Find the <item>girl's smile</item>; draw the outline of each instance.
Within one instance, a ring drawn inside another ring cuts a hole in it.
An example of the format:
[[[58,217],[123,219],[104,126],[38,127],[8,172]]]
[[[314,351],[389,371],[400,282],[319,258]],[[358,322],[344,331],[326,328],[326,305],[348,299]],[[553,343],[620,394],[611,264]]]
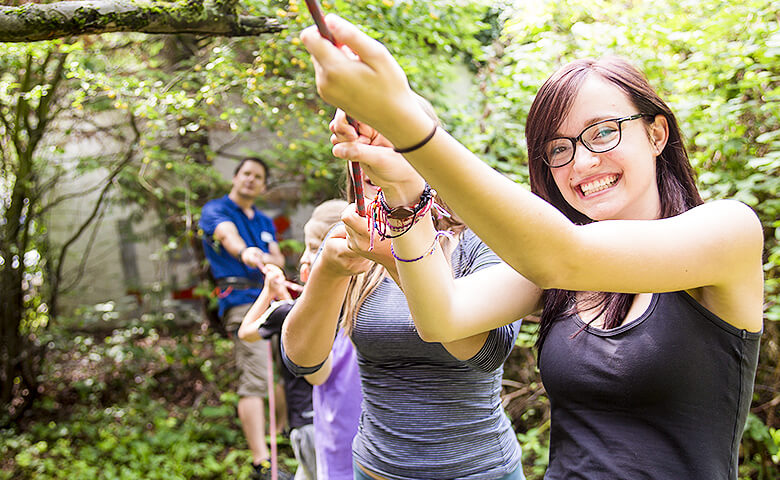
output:
[[[616,174],[608,174],[610,175],[603,176],[599,178],[580,183],[578,186],[583,197],[588,197],[613,187],[618,183],[620,176]]]

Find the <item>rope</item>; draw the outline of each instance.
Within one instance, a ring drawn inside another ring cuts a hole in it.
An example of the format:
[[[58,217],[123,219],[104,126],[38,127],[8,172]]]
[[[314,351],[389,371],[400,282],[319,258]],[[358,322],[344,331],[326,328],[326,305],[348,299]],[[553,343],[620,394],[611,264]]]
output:
[[[275,393],[273,371],[273,358],[271,340],[267,341],[267,373],[269,381],[268,397],[270,433],[269,431],[271,451],[271,476],[272,480],[277,480],[278,478],[277,440],[275,410]]]

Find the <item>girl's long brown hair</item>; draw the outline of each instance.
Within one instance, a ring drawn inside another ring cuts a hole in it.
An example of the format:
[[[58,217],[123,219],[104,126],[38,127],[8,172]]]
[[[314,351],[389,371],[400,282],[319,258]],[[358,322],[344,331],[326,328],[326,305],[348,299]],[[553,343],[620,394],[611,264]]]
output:
[[[652,116],[663,115],[669,124],[669,137],[666,145],[656,160],[656,179],[660,195],[661,219],[675,216],[703,203],[696,186],[694,175],[677,121],[671,110],[650,85],[644,75],[625,60],[615,57],[606,57],[601,59],[585,59],[572,62],[564,66],[551,76],[541,87],[530,108],[526,126],[526,140],[528,146],[530,181],[532,191],[552,204],[576,224],[591,223],[591,219],[575,209],[565,201],[543,159],[545,144],[554,136],[568,113],[581,86],[589,75],[597,75],[616,86],[626,93],[639,112]],[[577,312],[574,290],[549,289],[543,293],[543,307],[537,346],[541,346],[553,322]],[[583,308],[599,307],[601,311],[595,318],[604,315],[604,329],[616,328],[623,322],[633,302],[634,294],[607,292],[596,292],[584,302]]]

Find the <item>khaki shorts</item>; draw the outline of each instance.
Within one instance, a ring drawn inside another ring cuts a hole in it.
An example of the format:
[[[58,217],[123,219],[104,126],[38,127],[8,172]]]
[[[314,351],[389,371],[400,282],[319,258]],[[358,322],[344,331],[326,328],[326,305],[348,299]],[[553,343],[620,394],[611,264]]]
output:
[[[264,339],[254,342],[247,342],[239,339],[235,334],[245,315],[251,307],[251,303],[233,307],[226,311],[224,317],[225,326],[234,342],[234,347],[236,363],[240,373],[239,382],[237,390],[238,397],[266,397],[268,390],[268,370],[270,341]]]

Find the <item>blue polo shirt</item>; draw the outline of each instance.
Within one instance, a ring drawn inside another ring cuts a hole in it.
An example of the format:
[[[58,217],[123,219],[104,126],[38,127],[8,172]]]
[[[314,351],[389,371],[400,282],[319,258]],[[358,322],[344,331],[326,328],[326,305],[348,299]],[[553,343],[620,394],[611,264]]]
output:
[[[247,278],[262,285],[265,277],[258,269],[245,265],[229,253],[216,242],[213,237],[216,227],[223,222],[232,222],[237,228],[238,232],[248,247],[258,247],[265,252],[269,252],[269,244],[276,242],[275,233],[275,228],[270,218],[253,205],[254,217],[250,219],[237,204],[226,195],[220,198],[207,202],[202,209],[199,225],[204,232],[203,241],[204,251],[214,277],[218,279],[231,276]],[[229,294],[219,300],[219,316],[223,315],[225,311],[234,306],[253,303],[263,288],[252,288],[243,290],[231,290]]]

